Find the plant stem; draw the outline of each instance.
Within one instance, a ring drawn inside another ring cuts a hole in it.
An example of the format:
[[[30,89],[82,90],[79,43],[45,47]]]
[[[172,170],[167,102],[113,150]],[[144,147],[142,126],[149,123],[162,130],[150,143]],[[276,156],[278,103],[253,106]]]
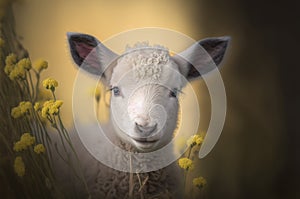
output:
[[[40,79],[40,74],[36,71],[33,69],[34,72],[36,77],[35,93],[35,95],[34,101],[37,101],[39,93],[39,89]]]
[[[186,183],[188,174],[188,170],[185,170],[184,173],[184,186],[183,184],[184,190],[185,195],[186,193]],[[190,159],[191,153],[193,147],[191,146],[190,145],[188,153],[187,158]]]
[[[30,71],[28,71],[29,76],[28,74],[29,77],[29,83],[31,88],[32,94],[31,99],[33,99],[32,103],[36,102],[35,101],[35,91],[33,83],[32,78]]]
[[[133,192],[134,186],[133,177],[132,164],[131,153],[129,157],[130,158],[129,160],[130,166],[129,181],[129,199],[132,199],[133,197]]]

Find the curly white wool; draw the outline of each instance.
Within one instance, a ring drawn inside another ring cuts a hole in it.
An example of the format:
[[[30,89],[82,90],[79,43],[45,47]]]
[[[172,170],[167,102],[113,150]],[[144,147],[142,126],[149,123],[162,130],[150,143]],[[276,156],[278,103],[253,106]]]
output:
[[[159,79],[160,76],[162,72],[162,66],[168,63],[170,57],[168,49],[164,47],[159,45],[155,45],[151,46],[146,42],[142,42],[144,43],[136,43],[133,47],[127,46],[126,47],[126,55],[121,59],[123,59],[129,64],[133,66],[133,70],[136,81],[138,81],[142,79],[148,79],[155,80]]]

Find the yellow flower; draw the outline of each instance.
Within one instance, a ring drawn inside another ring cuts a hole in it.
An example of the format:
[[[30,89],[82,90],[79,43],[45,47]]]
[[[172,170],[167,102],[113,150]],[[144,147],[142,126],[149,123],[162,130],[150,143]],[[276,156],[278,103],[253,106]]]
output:
[[[27,101],[23,101],[21,102],[20,102],[18,106],[13,108],[12,108],[11,112],[11,116],[14,118],[18,118],[24,115],[25,114],[29,113],[29,112],[32,107],[32,106],[31,102]]]
[[[98,103],[99,101],[101,96],[101,92],[100,88],[97,87],[94,91],[95,98]]]
[[[24,115],[21,113],[21,109],[19,107],[15,107],[13,108],[12,108],[11,112],[11,116],[16,119],[17,118],[21,117],[22,116]]]
[[[21,102],[20,102],[19,106],[22,114],[24,114],[28,112],[32,107],[32,103],[28,101],[23,101]]]
[[[13,80],[18,79],[16,78],[24,79],[25,77],[25,69],[23,65],[15,65],[9,74],[8,74],[10,79]]]
[[[38,154],[44,153],[45,152],[45,148],[43,144],[39,144],[34,147],[34,152]]]
[[[52,104],[50,108],[49,106],[49,113],[50,115],[54,115],[58,114],[60,106],[61,107],[63,103],[63,101],[61,100],[57,100],[53,103]]]
[[[42,116],[43,118],[47,118],[47,116],[49,113],[49,108],[53,103],[55,101],[51,100],[47,100],[49,101],[45,101],[43,105],[42,112]]]
[[[28,147],[34,144],[35,142],[35,137],[30,135],[30,133],[24,133],[21,137],[20,141],[22,142]]]
[[[49,109],[49,107],[45,106],[45,103],[44,105],[41,112],[42,114],[42,116],[43,118],[47,118]]]
[[[17,175],[21,177],[23,177],[25,174],[25,165],[21,156],[17,156],[15,159],[14,164],[14,170]]]
[[[47,115],[57,115],[59,112],[59,110],[63,103],[64,102],[60,100],[52,101],[54,100],[49,100],[45,102],[44,102],[42,110],[42,117],[47,118]]]
[[[21,60],[16,65],[17,60],[17,56],[14,54],[9,54],[6,58],[5,62],[6,64],[5,69],[4,67],[4,72],[8,75],[11,80],[14,80],[18,78],[24,79],[25,77],[25,69],[29,70],[31,67],[30,60],[27,58],[25,58]]]
[[[99,82],[97,86],[93,88],[90,89],[90,95],[95,98],[97,105],[97,109],[100,110],[101,108],[101,114],[98,114],[98,119],[100,122],[107,123],[109,119],[109,107],[108,109],[110,102],[110,93],[112,92],[107,92],[107,88],[103,83]]]
[[[19,152],[27,149],[27,147],[24,142],[20,141],[17,141],[14,145],[13,149],[14,151]]]
[[[14,67],[14,65],[6,65],[4,68],[4,70],[5,74],[9,75],[13,69]]]
[[[192,146],[198,145],[198,146],[202,144],[203,140],[203,137],[199,135],[195,135],[191,136],[187,141],[187,145],[190,147],[194,147]]]
[[[55,88],[58,86],[58,82],[54,79],[52,78],[48,78],[43,81],[43,86],[47,89],[49,89],[54,92]]]
[[[34,69],[39,73],[44,69],[47,69],[48,67],[48,62],[42,59],[39,59],[35,61],[33,65]]]
[[[194,178],[193,181],[193,185],[199,188],[200,189],[206,185],[207,183],[206,179],[202,177],[197,177],[199,178]]]
[[[107,88],[106,86],[101,83],[97,83],[99,84],[96,87],[92,88],[91,88],[89,92],[91,96],[95,97],[96,101],[98,102],[100,101],[101,97],[106,98],[106,94],[111,92],[106,92]]]
[[[34,106],[34,110],[37,111],[39,111],[41,107],[41,106],[40,102],[36,102]]]
[[[16,64],[17,60],[17,58],[16,54],[12,53],[7,56],[5,61],[6,65],[12,65]]]
[[[192,170],[194,168],[193,161],[191,159],[187,158],[183,158],[179,159],[178,163],[180,167],[186,170],[190,170],[188,169]]]
[[[17,63],[18,67],[25,68],[26,70],[30,70],[31,68],[31,62],[29,58],[24,58],[22,59]]]
[[[15,143],[13,149],[14,151],[19,152],[25,150],[29,147],[35,143],[35,137],[30,135],[30,133],[25,133],[21,136],[20,140]]]

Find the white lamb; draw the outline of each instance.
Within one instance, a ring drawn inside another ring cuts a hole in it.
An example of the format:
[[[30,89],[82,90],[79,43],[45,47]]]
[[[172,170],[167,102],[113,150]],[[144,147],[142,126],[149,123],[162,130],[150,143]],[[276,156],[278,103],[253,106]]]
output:
[[[69,33],[68,38],[71,54],[76,64],[86,71],[95,75],[101,76],[101,80],[112,92],[111,103],[111,118],[109,124],[104,128],[104,132],[114,145],[124,150],[141,154],[153,152],[169,144],[173,137],[173,133],[176,128],[179,108],[178,97],[187,80],[192,80],[214,69],[211,65],[212,60],[217,66],[221,62],[225,53],[229,39],[228,37],[210,38],[202,40],[193,45],[179,55],[171,56],[166,48],[159,46],[151,46],[144,43],[140,43],[131,48],[127,49],[123,55],[119,56],[110,50],[95,38],[89,35],[76,33]],[[75,147],[78,153],[91,194],[93,198],[182,198],[182,179],[176,163],[157,170],[151,168],[156,161],[149,159],[145,165],[150,172],[135,174],[119,171],[108,167],[99,162],[89,154],[75,136]],[[117,157],[116,164],[128,164],[132,160],[127,157]],[[205,49],[209,56],[205,56],[202,51],[198,53],[199,46]],[[182,56],[187,57],[190,61],[186,61]],[[159,154],[162,156],[171,154]],[[128,184],[134,184],[133,188]]]

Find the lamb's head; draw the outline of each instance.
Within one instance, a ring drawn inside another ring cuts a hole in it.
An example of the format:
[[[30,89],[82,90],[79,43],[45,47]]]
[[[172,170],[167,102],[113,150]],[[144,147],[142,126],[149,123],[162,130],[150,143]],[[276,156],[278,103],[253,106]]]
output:
[[[177,121],[178,101],[177,96],[183,85],[183,81],[177,64],[171,60],[168,51],[165,49],[155,48],[146,46],[144,47],[135,47],[127,52],[119,58],[116,65],[113,70],[111,77],[110,84],[113,94],[111,100],[111,112],[112,120],[120,137],[142,150],[152,150],[166,144],[171,140],[173,131],[176,127]]]
[[[111,102],[111,121],[118,136],[125,142],[130,144],[141,151],[152,151],[162,147],[171,141],[175,129],[177,125],[178,111],[179,105],[178,100],[178,96],[185,85],[187,81],[197,78],[213,69],[211,63],[219,65],[224,55],[229,38],[225,37],[205,39],[190,47],[179,55],[171,56],[166,48],[159,46],[150,46],[145,43],[140,43],[131,48],[128,48],[123,55],[119,56],[107,48],[95,38],[89,35],[74,33],[68,34],[71,53],[74,60],[78,66],[93,74],[101,76],[101,81],[109,87],[112,93]],[[182,58],[182,56],[187,57],[199,66],[196,67],[189,62]],[[198,45],[201,48],[199,53]]]

